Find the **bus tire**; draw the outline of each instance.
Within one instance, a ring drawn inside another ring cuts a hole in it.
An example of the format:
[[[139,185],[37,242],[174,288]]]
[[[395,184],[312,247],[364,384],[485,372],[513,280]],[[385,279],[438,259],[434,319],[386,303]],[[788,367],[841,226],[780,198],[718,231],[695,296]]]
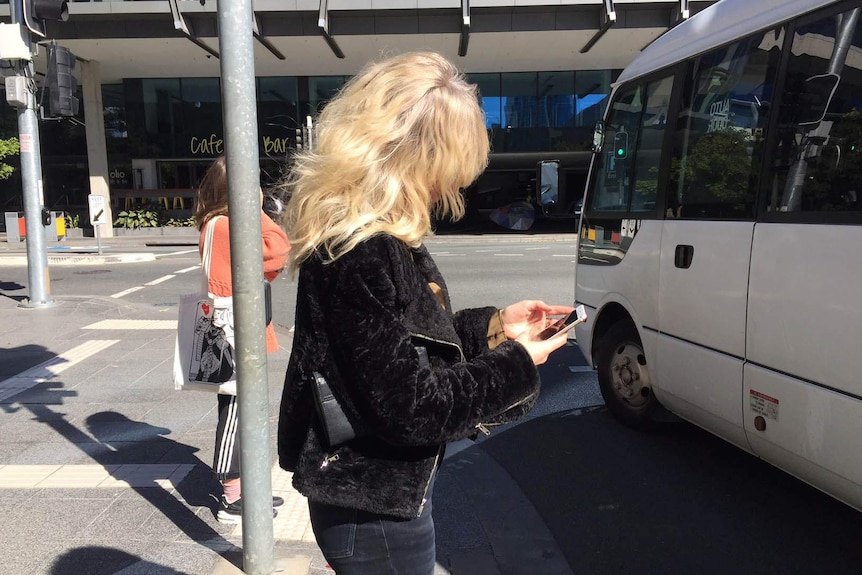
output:
[[[651,426],[658,403],[652,392],[649,370],[641,341],[634,326],[628,320],[614,323],[602,338],[596,355],[598,380],[602,396],[608,408],[617,419],[628,426],[639,429],[647,428]]]

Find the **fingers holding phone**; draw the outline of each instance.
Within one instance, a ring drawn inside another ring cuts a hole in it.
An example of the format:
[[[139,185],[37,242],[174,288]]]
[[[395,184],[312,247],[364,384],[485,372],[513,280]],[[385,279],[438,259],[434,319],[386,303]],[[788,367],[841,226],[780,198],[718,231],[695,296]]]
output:
[[[515,339],[525,347],[536,365],[540,365],[546,362],[551,353],[566,344],[567,340],[564,334],[579,324],[586,320],[586,312],[583,306],[577,306],[572,312],[561,318],[537,334],[524,333]]]
[[[541,340],[546,340],[562,334],[566,333],[581,323],[587,321],[587,315],[583,305],[579,305],[569,314],[557,320],[538,334],[537,338]]]

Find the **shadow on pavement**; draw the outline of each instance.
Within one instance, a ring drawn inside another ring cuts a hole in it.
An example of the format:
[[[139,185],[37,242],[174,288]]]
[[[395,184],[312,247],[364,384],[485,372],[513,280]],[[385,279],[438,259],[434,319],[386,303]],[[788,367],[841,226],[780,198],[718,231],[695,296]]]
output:
[[[166,566],[146,561],[135,555],[114,548],[98,546],[87,546],[70,550],[60,555],[54,563],[50,572],[53,575],[85,574],[90,575],[114,575],[134,566],[130,571],[136,573],[157,573],[165,575],[183,575],[182,573]]]
[[[26,292],[20,294],[10,295],[4,292],[18,291],[25,290],[25,286],[22,285],[15,282],[6,282],[0,281],[0,295],[1,295],[19,303],[27,299],[28,296]]]
[[[65,414],[51,409],[50,405],[62,405],[65,399],[78,395],[74,390],[65,390],[62,382],[55,381],[21,393],[14,404],[2,406],[10,414],[24,408],[33,414],[33,421],[46,425],[96,462],[104,466],[147,464],[193,464],[191,471],[175,486],[180,498],[154,480],[149,484],[138,484],[130,487],[141,497],[191,540],[218,551],[232,548],[233,544],[229,542],[205,520],[196,514],[196,508],[205,506],[210,514],[215,498],[206,494],[216,492],[217,485],[209,468],[195,456],[197,449],[164,437],[170,433],[169,429],[130,419],[123,414],[113,411],[102,411],[87,416],[85,423],[89,435],[67,420]],[[59,573],[92,573],[88,570],[76,571],[55,571]],[[159,529],[170,539],[170,530],[165,526]],[[115,475],[116,480],[125,481],[127,477]]]
[[[755,575],[766,573],[800,573],[858,574],[862,560],[862,515],[785,473],[688,423],[668,423],[650,433],[636,432],[617,423],[603,407],[557,413],[523,423],[481,443],[480,447],[505,468],[544,520],[574,573],[679,573]]]

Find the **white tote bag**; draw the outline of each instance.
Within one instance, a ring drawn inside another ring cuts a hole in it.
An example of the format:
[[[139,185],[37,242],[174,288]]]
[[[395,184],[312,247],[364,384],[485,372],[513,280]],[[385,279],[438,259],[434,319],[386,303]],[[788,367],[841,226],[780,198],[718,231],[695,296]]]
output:
[[[217,216],[207,224],[203,248],[201,288],[198,292],[181,295],[179,303],[177,333],[174,360],[174,384],[176,390],[201,390],[236,395],[235,358],[232,297],[213,296],[208,290],[213,236]]]

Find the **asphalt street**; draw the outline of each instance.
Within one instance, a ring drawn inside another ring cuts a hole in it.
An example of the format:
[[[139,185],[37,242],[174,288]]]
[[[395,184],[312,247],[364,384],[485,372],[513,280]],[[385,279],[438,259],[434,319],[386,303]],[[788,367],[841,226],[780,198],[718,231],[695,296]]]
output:
[[[215,418],[210,396],[174,392],[168,385],[176,294],[185,293],[195,281],[194,251],[183,245],[146,245],[139,241],[111,240],[113,259],[129,253],[129,263],[83,260],[51,263],[55,307],[27,310],[18,305],[27,294],[27,267],[11,263],[24,246],[3,245],[0,242],[0,369],[0,500],[3,504],[3,573],[93,574],[230,573],[241,560],[242,532],[218,524],[212,517],[214,485],[208,469]],[[495,429],[491,436],[450,445],[435,487],[434,501],[439,573],[460,575],[575,574],[858,574],[862,559],[862,515],[786,474],[684,422],[669,422],[646,434],[618,425],[603,406],[595,377],[572,342],[540,369],[543,386],[538,406],[522,421]],[[446,276],[458,307],[513,300],[527,293],[562,302],[573,291],[571,237],[449,236],[429,240],[429,248]],[[292,561],[290,574],[331,574],[308,534],[302,498],[290,490],[289,479],[274,469],[273,490],[297,505],[277,518],[275,549],[281,567]],[[286,279],[276,287],[281,345],[290,348],[293,283]],[[279,380],[289,358],[286,348],[270,357],[270,423],[276,424]],[[128,481],[131,466],[144,477]],[[33,476],[51,471],[36,483]]]

